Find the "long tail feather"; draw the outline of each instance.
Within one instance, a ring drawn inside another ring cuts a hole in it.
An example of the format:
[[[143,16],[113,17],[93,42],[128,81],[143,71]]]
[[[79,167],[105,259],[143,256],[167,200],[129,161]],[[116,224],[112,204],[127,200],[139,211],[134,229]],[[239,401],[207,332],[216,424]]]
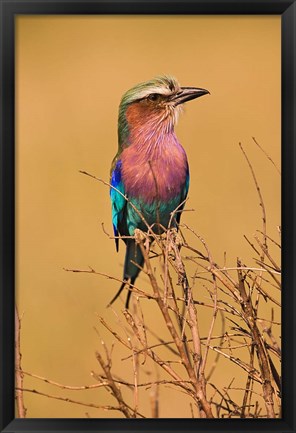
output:
[[[124,273],[123,282],[120,287],[118,291],[114,297],[108,305],[109,306],[116,300],[126,285],[129,285],[128,289],[127,300],[126,298],[125,308],[128,309],[130,299],[132,292],[130,285],[134,283],[140,271],[144,261],[143,256],[139,247],[134,240],[127,240],[126,245],[126,251],[124,269]]]
[[[129,303],[132,292],[131,287],[130,289],[130,285],[129,284],[127,297],[126,299],[125,308],[128,309],[129,307]]]
[[[118,291],[112,299],[107,306],[108,307],[110,307],[119,296],[124,288],[129,282],[128,280],[125,280],[121,285]],[[127,306],[126,308],[128,308]]]

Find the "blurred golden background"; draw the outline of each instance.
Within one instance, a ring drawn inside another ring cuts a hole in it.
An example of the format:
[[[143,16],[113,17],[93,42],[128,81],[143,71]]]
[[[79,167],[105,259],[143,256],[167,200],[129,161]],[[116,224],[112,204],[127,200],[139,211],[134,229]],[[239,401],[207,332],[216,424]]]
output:
[[[23,369],[64,384],[75,385],[94,384],[89,371],[99,371],[94,352],[102,346],[94,325],[108,345],[114,340],[98,323],[96,312],[111,323],[117,324],[113,311],[105,307],[118,289],[118,283],[99,276],[67,272],[63,268],[86,269],[90,266],[99,272],[121,278],[124,255],[123,244],[117,255],[114,242],[105,235],[100,224],[112,235],[111,212],[108,187],[78,172],[84,170],[108,181],[111,161],[117,150],[117,111],[122,94],[137,83],[163,73],[174,75],[182,85],[207,88],[212,95],[188,103],[177,127],[177,136],[187,152],[190,165],[191,181],[187,206],[196,212],[184,212],[182,219],[207,240],[216,261],[222,262],[226,250],[228,265],[235,266],[237,255],[250,264],[253,254],[242,235],[252,237],[255,230],[262,227],[261,212],[257,194],[250,172],[238,145],[242,142],[256,172],[267,211],[267,229],[270,236],[277,238],[276,226],[280,224],[280,178],[274,168],[252,140],[253,135],[276,163],[280,166],[281,132],[280,16],[17,16],[16,23],[16,293],[19,310],[22,316],[22,339]],[[25,402],[28,417],[86,417],[86,412],[92,417],[121,417],[119,412],[106,412],[26,393]],[[182,395],[162,388],[161,399],[160,413],[161,417],[191,417],[188,402],[182,402]],[[99,404],[112,404],[112,398],[103,389],[70,393],[72,399]],[[69,395],[63,391],[26,376],[25,387],[56,395]],[[133,372],[131,361],[122,361],[119,347],[115,345],[114,369],[123,370],[132,381]],[[224,374],[212,378],[220,386],[225,386],[240,370],[225,361]],[[145,315],[153,321],[158,332],[163,325],[162,318],[155,315],[155,304],[148,301],[142,303]],[[211,313],[200,309],[199,318],[203,335],[207,335]],[[123,307],[124,295],[113,307],[119,314]],[[137,284],[146,285],[146,277],[142,275]],[[149,409],[149,399],[143,395],[142,400]]]

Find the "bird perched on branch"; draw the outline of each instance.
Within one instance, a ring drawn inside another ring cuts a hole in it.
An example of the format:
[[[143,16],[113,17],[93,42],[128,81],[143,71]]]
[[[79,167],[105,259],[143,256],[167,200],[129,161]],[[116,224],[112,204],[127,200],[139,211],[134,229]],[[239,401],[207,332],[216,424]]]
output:
[[[118,151],[113,161],[111,169],[111,187],[110,192],[112,207],[112,219],[115,236],[122,236],[126,247],[123,281],[119,290],[109,305],[114,302],[126,285],[129,287],[125,307],[128,308],[131,293],[130,284],[134,284],[144,260],[140,248],[133,239],[123,236],[133,236],[137,229],[147,232],[149,225],[155,233],[160,234],[164,228],[177,227],[188,191],[189,183],[189,172],[188,163],[185,151],[179,142],[174,131],[174,127],[178,119],[181,108],[184,103],[209,93],[206,89],[191,87],[181,87],[175,78],[168,76],[161,76],[151,80],[137,85],[126,92],[123,96],[119,107],[118,128]],[[172,213],[177,207],[179,211],[171,218]],[[118,238],[115,239],[117,252],[118,250]]]

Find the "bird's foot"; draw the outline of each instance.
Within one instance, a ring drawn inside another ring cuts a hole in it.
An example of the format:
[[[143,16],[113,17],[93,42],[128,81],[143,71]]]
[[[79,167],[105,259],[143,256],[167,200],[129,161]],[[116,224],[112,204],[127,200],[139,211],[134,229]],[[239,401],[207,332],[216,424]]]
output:
[[[135,239],[136,244],[143,243],[146,250],[148,251],[149,249],[150,244],[149,235],[145,232],[144,232],[139,229],[135,229],[134,233]]]
[[[143,241],[147,238],[147,234],[139,229],[135,229],[134,232],[135,240],[138,244],[139,243]]]
[[[183,239],[182,237],[176,228],[172,228],[169,230],[169,234],[171,241],[175,243],[179,250],[182,247],[183,243]]]

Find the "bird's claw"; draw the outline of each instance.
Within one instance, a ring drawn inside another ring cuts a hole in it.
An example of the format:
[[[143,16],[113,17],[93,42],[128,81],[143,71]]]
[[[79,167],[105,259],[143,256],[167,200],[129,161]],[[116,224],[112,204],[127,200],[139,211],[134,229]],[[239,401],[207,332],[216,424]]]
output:
[[[134,232],[135,239],[136,243],[139,243],[145,240],[147,236],[146,233],[143,232],[139,229],[135,229]]]
[[[150,243],[149,237],[147,233],[144,232],[139,229],[135,229],[134,234],[136,244],[143,243],[146,250],[147,251],[149,251]]]
[[[182,247],[183,243],[183,239],[182,237],[176,228],[171,228],[170,231],[170,235],[171,239],[179,249]]]

